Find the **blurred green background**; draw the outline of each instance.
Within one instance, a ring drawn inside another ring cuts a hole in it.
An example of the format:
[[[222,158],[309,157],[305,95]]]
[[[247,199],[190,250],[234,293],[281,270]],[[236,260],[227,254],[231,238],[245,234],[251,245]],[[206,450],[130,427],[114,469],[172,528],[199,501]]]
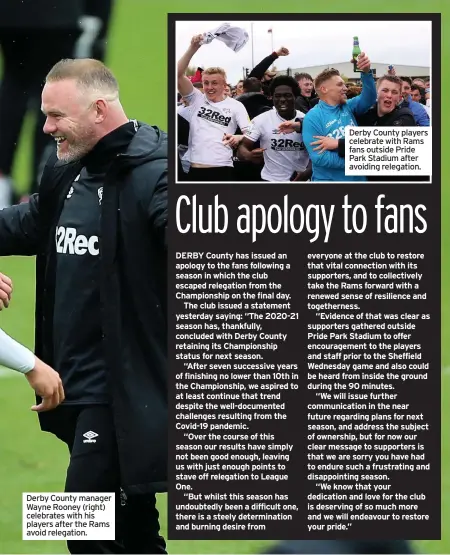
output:
[[[3,371],[0,375],[0,553],[67,553],[65,543],[58,541],[21,541],[21,506],[22,492],[37,491],[62,491],[67,463],[67,453],[65,447],[51,435],[40,433],[36,417],[27,409],[33,402],[33,395],[23,377],[13,372]],[[128,115],[167,129],[167,12],[178,13],[186,11],[186,2],[170,0],[164,3],[155,3],[150,0],[117,0],[109,37],[107,62],[119,79],[122,100]],[[449,331],[450,285],[449,260],[450,232],[447,217],[449,208],[450,194],[447,184],[449,177],[449,164],[443,168],[442,185],[442,335],[443,342],[442,363],[442,439],[442,541],[419,541],[417,547],[423,553],[450,553],[450,529],[446,527],[450,517],[450,453],[448,445],[450,412],[450,362]],[[408,1],[374,0],[363,3],[359,0],[324,0],[310,8],[295,0],[286,0],[281,4],[261,0],[257,3],[245,4],[238,0],[230,0],[220,5],[214,4],[214,13],[247,13],[253,10],[258,13],[285,13],[320,9],[322,13],[341,11],[350,13],[379,12],[443,12],[442,67],[448,69],[450,32],[450,4],[449,0]],[[0,271],[13,277],[15,288],[14,298],[10,310],[0,312],[0,327],[31,348],[33,343],[34,279],[34,259],[15,257],[0,259]],[[168,541],[169,553],[255,553],[268,542],[253,541]],[[14,170],[14,177],[19,191],[24,191],[29,177],[30,138],[28,121],[22,137]],[[158,498],[163,532],[166,536],[166,495]],[[196,12],[212,13],[211,2],[197,1]],[[442,72],[442,90],[448,90],[449,70]],[[447,122],[449,116],[447,104],[444,98],[442,119]],[[446,152],[447,137],[442,136],[442,150]],[[434,148],[439,148],[439,137],[434,136]],[[382,35],[382,23],[373,23],[379,26]]]

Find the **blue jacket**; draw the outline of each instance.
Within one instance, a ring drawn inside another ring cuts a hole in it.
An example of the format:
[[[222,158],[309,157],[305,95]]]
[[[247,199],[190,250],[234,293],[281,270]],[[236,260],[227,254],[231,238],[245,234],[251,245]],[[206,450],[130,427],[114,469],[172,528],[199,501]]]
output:
[[[401,107],[409,108],[412,112],[417,125],[420,126],[430,126],[430,119],[428,114],[426,110],[423,105],[418,102],[412,100],[411,96],[407,96],[409,97],[401,103]]]
[[[343,104],[332,106],[321,100],[316,106],[307,113],[303,121],[302,132],[303,140],[309,154],[313,167],[312,181],[366,181],[364,176],[345,176],[345,158],[340,157],[336,151],[325,151],[322,155],[314,151],[311,142],[315,141],[314,136],[327,136],[339,139],[345,137],[345,126],[357,126],[355,117],[364,113],[376,102],[377,96],[375,84],[372,73],[362,73],[361,77],[363,86],[361,94]]]

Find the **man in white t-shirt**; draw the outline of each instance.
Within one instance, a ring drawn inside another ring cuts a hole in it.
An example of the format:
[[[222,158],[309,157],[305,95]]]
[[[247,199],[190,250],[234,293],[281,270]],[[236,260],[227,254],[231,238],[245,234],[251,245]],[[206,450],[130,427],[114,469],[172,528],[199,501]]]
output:
[[[238,157],[243,160],[258,162],[263,156],[264,166],[261,172],[261,178],[266,181],[277,182],[300,181],[308,181],[311,176],[311,163],[300,132],[296,131],[285,133],[279,128],[282,123],[291,120],[301,121],[304,117],[303,113],[295,109],[295,101],[300,93],[297,81],[291,77],[283,75],[272,80],[270,90],[273,100],[274,108],[254,118],[246,132],[238,150]],[[260,140],[260,148],[255,148],[255,143]]]
[[[206,68],[202,73],[203,94],[193,86],[192,82],[186,77],[185,73],[192,58],[201,46],[203,35],[197,35],[192,38],[190,46],[178,63],[178,90],[185,100],[188,106],[180,115],[189,121],[190,127],[188,151],[185,155],[190,164],[190,170],[188,176],[188,181],[233,181],[233,150],[242,139],[243,135],[235,135],[237,127],[244,133],[249,124],[249,118],[246,110],[242,103],[226,96],[225,91],[227,86],[226,73],[221,67]]]
[[[0,328],[0,365],[4,366],[24,374],[30,385],[38,395],[42,398],[42,402],[38,405],[33,405],[31,409],[38,412],[49,410],[54,408],[64,400],[64,393],[61,379],[58,373],[38,358],[29,350],[14,340],[2,330]],[[8,307],[11,299],[12,291],[12,282],[8,277],[0,273],[0,310]]]

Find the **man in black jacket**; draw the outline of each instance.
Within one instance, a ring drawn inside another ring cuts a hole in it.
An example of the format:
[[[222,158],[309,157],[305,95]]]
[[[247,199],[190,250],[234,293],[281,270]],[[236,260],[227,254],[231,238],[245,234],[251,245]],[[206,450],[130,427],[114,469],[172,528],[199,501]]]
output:
[[[65,490],[69,492],[116,492],[116,539],[108,541],[67,541],[70,553],[165,553],[165,542],[159,535],[158,513],[155,506],[155,493],[166,490],[167,444],[166,305],[167,137],[160,130],[127,118],[120,103],[117,82],[109,70],[98,60],[61,60],[48,74],[42,96],[42,109],[46,116],[44,131],[57,141],[57,154],[46,165],[38,194],[32,195],[29,202],[0,211],[0,255],[37,255],[35,354],[60,372],[66,395],[65,403],[53,411],[40,415],[42,429],[53,433],[67,443],[71,455]]]
[[[257,116],[273,108],[273,102],[263,92],[262,82],[256,77],[249,77],[243,81],[243,94],[235,98],[244,105],[251,121]],[[249,161],[239,160],[236,155],[234,162],[234,177],[237,182],[248,182],[261,181],[261,171],[263,167],[263,160],[258,164]],[[259,148],[259,140],[255,146]]]
[[[400,108],[398,105],[401,99],[402,81],[398,76],[386,75],[377,80],[377,103],[364,114],[358,117],[358,126],[417,126],[412,112],[407,108]]]
[[[300,73],[295,75],[295,79],[296,79],[299,85],[300,90],[300,94],[296,101],[296,108],[305,114],[319,102],[319,98],[315,95],[313,79],[308,73]]]
[[[273,102],[264,95],[261,81],[254,77],[249,77],[243,81],[243,93],[236,99],[244,105],[251,121],[255,117],[273,108]]]
[[[277,75],[277,72],[273,71],[269,71],[268,68],[280,57],[289,55],[289,51],[286,47],[282,47],[273,52],[268,56],[262,59],[252,70],[248,75],[249,78],[255,77],[261,81],[262,85],[263,93],[267,96],[271,95],[269,90],[271,82]]]

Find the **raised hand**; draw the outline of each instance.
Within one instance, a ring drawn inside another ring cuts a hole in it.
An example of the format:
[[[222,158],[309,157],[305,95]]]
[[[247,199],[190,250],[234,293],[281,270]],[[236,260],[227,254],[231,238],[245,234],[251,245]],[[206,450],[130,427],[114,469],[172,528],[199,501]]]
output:
[[[363,52],[358,56],[357,64],[357,68],[361,71],[367,74],[370,70],[370,66],[371,64],[370,60],[367,55]]]
[[[276,52],[279,57],[282,56],[286,56],[290,53],[288,49],[284,47],[280,47]]]

